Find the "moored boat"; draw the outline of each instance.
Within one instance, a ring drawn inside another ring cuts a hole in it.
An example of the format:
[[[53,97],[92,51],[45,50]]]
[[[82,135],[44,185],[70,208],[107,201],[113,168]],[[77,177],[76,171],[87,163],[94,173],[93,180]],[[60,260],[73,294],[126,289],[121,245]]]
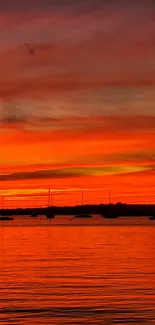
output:
[[[74,218],[81,218],[79,219],[86,218],[92,218],[92,215],[86,214],[77,214],[79,215],[75,215]]]
[[[151,216],[150,215],[149,220],[155,220],[155,215]]]
[[[11,221],[15,219],[11,216],[3,216],[1,215],[0,217],[0,221]]]
[[[107,219],[115,219],[119,217],[116,213],[110,212],[112,213],[101,213],[101,216]]]
[[[119,215],[114,211],[116,211],[114,206],[111,202],[111,191],[109,191],[109,203],[107,207],[106,206],[105,211],[101,212],[100,216],[105,218],[108,219],[115,219],[119,217]]]
[[[48,212],[46,213],[45,214],[45,215],[47,219],[51,219],[55,218],[55,214],[53,213]]]

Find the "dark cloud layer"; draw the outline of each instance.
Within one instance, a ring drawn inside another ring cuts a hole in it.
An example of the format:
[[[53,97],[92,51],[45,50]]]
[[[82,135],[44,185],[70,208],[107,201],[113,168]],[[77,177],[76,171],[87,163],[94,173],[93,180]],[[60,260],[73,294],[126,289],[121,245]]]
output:
[[[4,105],[3,109],[1,113],[0,122],[0,124],[8,125],[12,126],[13,125],[19,125],[24,123],[25,124],[27,119],[25,114],[22,113],[21,109],[17,107],[13,104],[11,105]]]
[[[5,11],[16,11],[18,10],[23,11],[36,10],[34,11],[51,10],[60,10],[82,11],[86,11],[97,10],[101,9],[106,5],[121,5],[125,6],[137,3],[138,5],[138,1],[128,0],[124,1],[116,0],[66,0],[26,0],[28,1],[22,0],[6,0],[0,2],[0,10]],[[154,1],[152,0],[142,0],[144,1],[139,1],[140,6],[145,5],[148,7],[150,5],[154,5]]]
[[[108,2],[112,2],[112,0],[111,1],[103,0],[95,0],[97,1],[91,0],[38,0],[26,0],[28,1],[22,0],[13,0],[15,1],[10,0],[6,0],[6,1],[0,3],[0,10],[13,10],[11,11],[20,10],[29,10],[33,9],[37,10],[56,9],[64,9],[68,7],[72,8],[77,7],[83,7],[83,9],[87,9],[89,10],[95,8],[97,8]]]
[[[116,166],[112,165],[97,166],[91,167],[77,167],[62,169],[46,170],[42,170],[29,172],[17,172],[9,174],[1,174],[0,177],[0,182],[9,181],[18,181],[44,179],[65,179],[78,177],[91,176],[102,176],[108,174],[112,174],[131,173],[145,171],[150,170],[154,170],[154,164],[151,165],[134,167],[129,165],[124,166],[120,165]]]
[[[98,137],[103,138],[108,134],[113,132],[115,136],[119,134],[149,134],[154,133],[155,125],[155,116],[147,115],[131,115],[127,114],[123,116],[113,115],[115,116],[103,116],[92,114],[92,116],[69,116],[54,117],[46,115],[42,115],[38,116],[34,112],[30,113],[24,113],[20,110],[18,111],[14,110],[7,111],[1,116],[0,114],[0,127],[4,129],[10,128],[14,128],[28,130],[40,130],[44,131],[47,130],[54,131],[58,130],[69,131],[73,130],[76,132],[72,132],[72,138],[83,136],[84,137],[88,137],[89,139]]]
[[[66,169],[56,169],[54,170],[44,170],[29,172],[20,172],[2,175],[0,175],[0,181],[14,181],[25,180],[32,179],[30,180],[41,179],[49,179],[47,178],[57,179],[66,178],[79,177],[83,175],[79,172],[73,171],[70,169],[64,170]]]

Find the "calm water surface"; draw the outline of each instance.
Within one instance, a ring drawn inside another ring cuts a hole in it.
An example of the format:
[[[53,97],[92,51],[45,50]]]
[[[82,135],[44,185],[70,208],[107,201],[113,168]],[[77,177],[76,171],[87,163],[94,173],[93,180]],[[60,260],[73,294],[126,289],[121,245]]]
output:
[[[97,218],[90,224],[80,225],[82,221],[76,220],[71,223],[69,219],[61,218],[57,221],[33,220],[29,218],[24,219],[17,217],[13,222],[0,222],[0,324],[10,324],[14,325],[37,324],[66,324],[98,324],[102,325],[123,324],[155,324],[155,222],[151,222],[146,219],[135,219],[123,218],[118,220],[106,221],[101,225]]]

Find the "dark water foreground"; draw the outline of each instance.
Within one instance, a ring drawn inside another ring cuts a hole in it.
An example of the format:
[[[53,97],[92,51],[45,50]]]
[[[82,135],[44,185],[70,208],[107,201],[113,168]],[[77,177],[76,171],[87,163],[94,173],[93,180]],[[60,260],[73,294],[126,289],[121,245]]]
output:
[[[102,325],[123,324],[155,324],[155,227],[143,219],[139,224],[139,218],[133,222],[118,220],[119,224],[115,225],[116,221],[102,226],[98,225],[94,227],[88,225],[72,224],[75,226],[57,225],[53,226],[52,222],[28,221],[24,223],[17,219],[14,224],[8,225],[0,224],[0,325],[37,324],[43,325],[48,324],[98,324]]]

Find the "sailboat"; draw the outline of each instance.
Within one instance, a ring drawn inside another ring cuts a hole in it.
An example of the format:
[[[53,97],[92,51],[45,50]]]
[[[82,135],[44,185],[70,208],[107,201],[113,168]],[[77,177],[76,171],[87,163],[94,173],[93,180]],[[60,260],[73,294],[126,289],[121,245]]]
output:
[[[85,218],[92,218],[92,215],[88,214],[77,214],[79,215],[75,215],[74,218],[82,218],[80,219]]]
[[[0,215],[0,221],[11,221],[15,219],[11,216],[6,216]]]
[[[107,219],[115,219],[119,217],[117,213],[115,212],[113,207],[111,203],[111,191],[109,191],[109,205],[106,210],[106,211],[100,214],[102,218],[103,217]]]
[[[50,207],[46,208],[45,215],[47,219],[51,219],[55,218],[55,213],[52,211],[53,209],[51,205],[52,197],[50,190],[50,188],[48,192],[49,198],[49,206]]]
[[[149,220],[155,220],[155,215],[153,215],[149,217]]]
[[[92,218],[92,215],[88,214],[77,214],[79,215],[75,215],[74,218],[84,219],[85,218]],[[83,207],[83,191],[82,194],[82,204],[81,204]]]

